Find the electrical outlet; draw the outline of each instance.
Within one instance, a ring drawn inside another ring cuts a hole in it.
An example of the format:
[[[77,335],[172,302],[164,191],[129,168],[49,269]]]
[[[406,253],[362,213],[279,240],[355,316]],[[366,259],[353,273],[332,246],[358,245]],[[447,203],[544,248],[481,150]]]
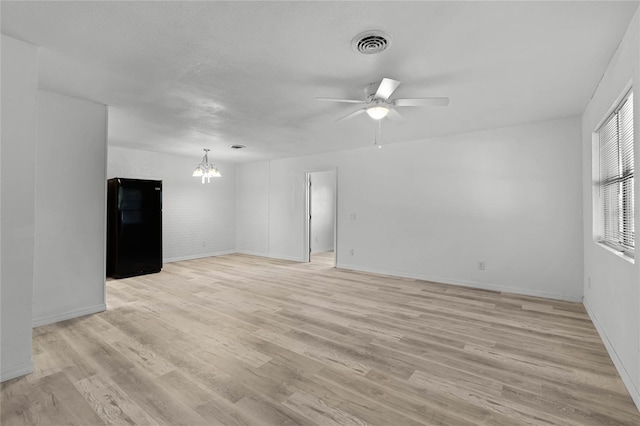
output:
[[[356,215],[355,213],[351,213],[350,215],[350,219],[352,220],[356,220]]]
[[[485,261],[479,261],[478,264],[478,269],[481,270],[485,270],[486,266],[486,265]]]
[[[355,252],[356,251],[352,248],[351,250],[350,248],[350,255],[353,256],[354,256]]]

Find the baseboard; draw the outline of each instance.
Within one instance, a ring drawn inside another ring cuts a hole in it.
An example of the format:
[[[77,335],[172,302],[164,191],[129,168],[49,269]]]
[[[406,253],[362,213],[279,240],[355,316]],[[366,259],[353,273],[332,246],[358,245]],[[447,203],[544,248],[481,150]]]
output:
[[[34,370],[34,364],[33,359],[28,360],[30,361],[20,363],[16,365],[7,367],[3,367],[0,371],[0,382],[2,382],[16,378],[25,375],[32,373]]]
[[[267,257],[275,259],[291,261],[296,262],[307,262],[307,260],[301,257],[294,257],[285,255],[275,254],[269,254],[265,256]]]
[[[52,314],[33,318],[32,322],[32,326],[35,327],[54,323],[83,316],[101,312],[106,310],[106,304],[102,304],[96,305],[91,306],[64,312],[60,313]]]
[[[271,254],[259,252],[255,252],[244,250],[237,250],[237,254],[243,254],[261,257],[271,258],[274,259],[291,261],[298,262],[306,262],[306,260],[299,257],[295,257],[284,255],[275,254]]]
[[[614,347],[607,336],[597,317],[590,306],[587,300],[584,299],[583,304],[591,320],[599,334],[616,369],[623,381],[631,397],[640,412],[640,390],[635,387],[632,378],[628,373],[622,361],[618,355]]]
[[[190,260],[198,259],[202,258],[219,256],[233,254],[238,252],[235,250],[228,250],[224,251],[220,251],[205,253],[196,254],[192,255],[175,257],[163,259],[163,263],[169,263]]]
[[[260,252],[248,250],[244,250],[240,249],[241,250],[237,250],[236,253],[241,254],[253,256],[262,257],[268,257],[268,254],[264,252]]]
[[[469,287],[487,290],[532,296],[565,301],[581,303],[582,297],[539,291],[525,289],[477,282],[472,281],[456,280],[448,278],[439,277],[385,270],[384,269],[370,268],[339,263],[335,265],[338,268],[370,273],[427,281],[445,284]]]

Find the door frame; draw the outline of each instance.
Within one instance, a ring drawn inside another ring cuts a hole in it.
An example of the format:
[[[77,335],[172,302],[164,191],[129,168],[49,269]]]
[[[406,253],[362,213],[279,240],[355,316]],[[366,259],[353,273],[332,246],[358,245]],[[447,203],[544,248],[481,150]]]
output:
[[[312,173],[327,172],[334,172],[334,249],[334,268],[337,264],[338,254],[338,170],[336,167],[331,168],[312,169],[305,172],[305,198],[304,219],[303,258],[305,262],[311,262],[311,238],[310,234],[311,230],[311,184],[310,186]]]

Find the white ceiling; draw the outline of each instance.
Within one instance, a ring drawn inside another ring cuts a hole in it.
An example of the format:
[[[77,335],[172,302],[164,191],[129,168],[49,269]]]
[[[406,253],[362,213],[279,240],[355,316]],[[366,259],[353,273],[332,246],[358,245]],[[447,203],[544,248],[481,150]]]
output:
[[[109,105],[109,144],[200,158],[202,148],[212,148],[212,159],[242,162],[373,146],[375,123],[365,114],[337,124],[333,121],[359,107],[352,105],[314,101],[315,96],[363,98],[365,86],[386,76],[403,82],[392,97],[450,96],[451,102],[447,108],[403,108],[403,122],[382,121],[382,137],[385,144],[581,114],[638,7],[638,2],[278,2],[1,2],[2,33],[40,46],[40,87]],[[353,52],[350,42],[357,33],[378,28],[393,36],[391,48],[375,56]],[[230,150],[231,143],[247,145],[245,151]]]

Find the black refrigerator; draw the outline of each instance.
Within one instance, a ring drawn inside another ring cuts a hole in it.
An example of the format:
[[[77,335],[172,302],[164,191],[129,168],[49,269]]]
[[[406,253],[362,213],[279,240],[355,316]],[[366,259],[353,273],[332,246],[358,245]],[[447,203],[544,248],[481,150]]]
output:
[[[122,278],[158,272],[162,269],[162,181],[119,178],[108,179],[107,220],[107,275],[116,278]]]

